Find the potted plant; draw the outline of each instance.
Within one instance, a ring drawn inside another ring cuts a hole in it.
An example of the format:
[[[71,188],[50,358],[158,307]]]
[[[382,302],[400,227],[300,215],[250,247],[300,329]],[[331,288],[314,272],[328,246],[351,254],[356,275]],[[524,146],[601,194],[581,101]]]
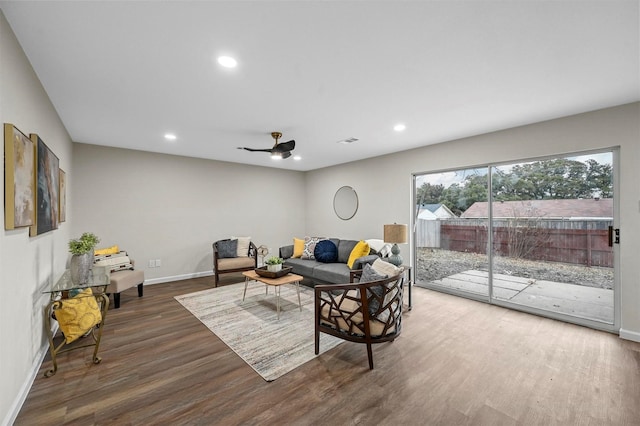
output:
[[[94,255],[93,250],[100,240],[95,234],[86,232],[77,239],[71,239],[69,242],[69,251],[72,255],[70,262],[70,273],[72,282],[77,285],[86,284],[88,281],[93,260]]]
[[[267,266],[267,270],[271,272],[277,272],[281,270],[282,269],[283,259],[279,257],[269,257],[265,262]]]

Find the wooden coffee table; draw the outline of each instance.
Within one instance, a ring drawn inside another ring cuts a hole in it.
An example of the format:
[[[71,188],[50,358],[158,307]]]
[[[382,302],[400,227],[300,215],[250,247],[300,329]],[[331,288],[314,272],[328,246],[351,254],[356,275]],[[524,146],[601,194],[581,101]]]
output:
[[[243,272],[245,279],[245,283],[242,301],[245,301],[246,291],[248,286],[248,282],[252,280],[260,282],[266,285],[266,294],[268,294],[268,286],[274,286],[277,298],[276,302],[277,312],[277,317],[279,320],[280,310],[280,286],[288,284],[295,284],[296,286],[297,293],[300,311],[302,311],[300,296],[299,284],[303,277],[292,273],[276,278],[269,278],[258,275],[254,270]]]

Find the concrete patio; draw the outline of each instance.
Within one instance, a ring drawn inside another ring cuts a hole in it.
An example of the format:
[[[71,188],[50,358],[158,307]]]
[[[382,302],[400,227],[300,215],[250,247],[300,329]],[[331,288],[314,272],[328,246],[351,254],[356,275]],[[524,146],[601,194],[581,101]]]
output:
[[[614,294],[613,290],[576,285],[500,274],[494,274],[494,298],[536,308],[609,323],[613,323],[614,315]],[[431,281],[430,283],[447,289],[483,295],[488,295],[488,272],[475,270],[468,270],[439,280]]]

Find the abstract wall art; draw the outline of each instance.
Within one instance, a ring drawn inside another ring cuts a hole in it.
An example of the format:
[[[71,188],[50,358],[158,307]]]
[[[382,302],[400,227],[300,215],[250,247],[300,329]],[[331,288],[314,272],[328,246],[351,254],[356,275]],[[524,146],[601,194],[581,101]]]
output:
[[[12,124],[4,123],[5,149],[5,229],[9,230],[21,227],[33,226],[35,218],[34,204],[35,200],[34,180],[35,176],[34,143]]]
[[[40,235],[58,228],[59,209],[59,159],[48,147],[37,134],[30,134],[31,139],[36,145],[36,169],[37,169],[35,206],[36,217],[35,224],[30,227],[30,236]]]

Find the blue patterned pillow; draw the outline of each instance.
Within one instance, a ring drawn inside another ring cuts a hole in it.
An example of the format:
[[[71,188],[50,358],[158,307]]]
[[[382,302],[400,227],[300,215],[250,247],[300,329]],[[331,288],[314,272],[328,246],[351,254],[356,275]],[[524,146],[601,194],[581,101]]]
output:
[[[238,240],[225,240],[217,242],[218,252],[218,258],[233,258],[237,257],[237,246]]]
[[[332,263],[337,262],[338,252],[336,245],[330,240],[322,240],[317,243],[314,250],[314,256],[317,261],[324,263]]]

